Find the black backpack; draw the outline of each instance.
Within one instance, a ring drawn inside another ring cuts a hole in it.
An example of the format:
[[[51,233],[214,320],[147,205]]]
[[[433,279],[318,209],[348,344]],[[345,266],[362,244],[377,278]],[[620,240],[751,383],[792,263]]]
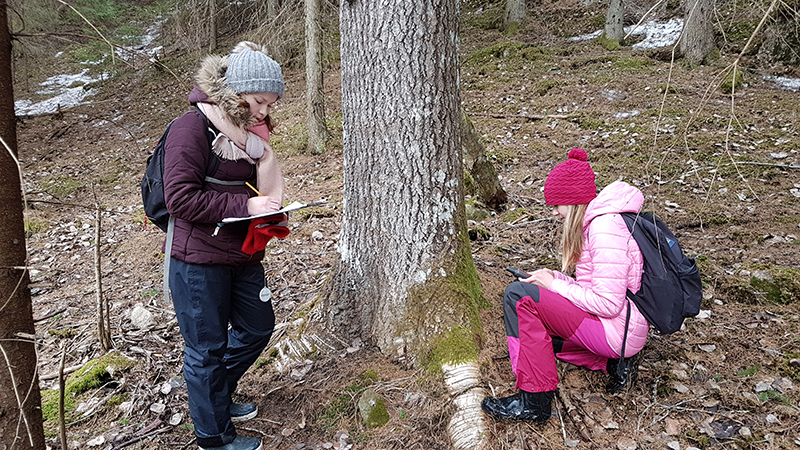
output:
[[[170,216],[166,208],[163,179],[164,167],[165,142],[173,121],[166,128],[159,140],[154,145],[154,151],[147,159],[145,172],[141,184],[142,197],[146,218],[163,231],[167,231]],[[216,132],[210,128],[206,117],[199,110],[195,110],[203,119],[207,134],[210,149]],[[206,175],[213,175],[219,165],[219,159],[212,156],[209,160],[209,166],[206,171]],[[215,182],[213,178],[207,176],[206,181]]]
[[[662,221],[649,212],[620,213],[642,253],[644,264],[640,290],[636,293],[627,290],[627,298],[634,302],[649,324],[656,328],[663,334],[669,334],[680,330],[685,318],[696,316],[699,312],[702,296],[702,285],[699,271],[694,260],[685,256],[675,236]],[[620,358],[617,365],[616,372],[618,378],[628,383],[634,370],[624,359],[630,313],[630,304],[628,304]]]
[[[702,285],[699,271],[693,259],[685,256],[675,236],[662,221],[649,212],[621,214],[638,245],[643,257],[644,265],[640,290],[636,293],[627,292],[627,297],[634,302],[647,321],[663,334],[669,334],[680,330],[685,317],[694,317],[699,313],[702,296]]]

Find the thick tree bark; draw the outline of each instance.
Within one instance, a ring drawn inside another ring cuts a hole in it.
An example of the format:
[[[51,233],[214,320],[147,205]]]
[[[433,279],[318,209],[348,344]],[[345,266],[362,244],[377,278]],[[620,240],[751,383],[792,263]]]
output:
[[[503,28],[507,31],[515,30],[523,23],[526,18],[527,12],[526,0],[507,0],[506,3]]]
[[[462,112],[461,135],[465,168],[474,181],[474,195],[487,206],[496,209],[507,201],[507,195],[500,183],[493,163],[486,155],[485,148],[481,142],[467,114]]]
[[[305,23],[306,43],[307,115],[308,149],[313,153],[320,153],[324,152],[327,135],[324,104],[323,89],[322,43],[322,26],[320,18],[321,0],[305,0]]]
[[[344,172],[344,206],[337,261],[310,330],[324,330],[345,343],[357,337],[377,345],[386,354],[416,366],[435,353],[444,363],[477,357],[476,338],[482,333],[476,308],[482,294],[470,251],[465,219],[462,182],[462,158],[459,128],[461,110],[458,83],[457,0],[401,0],[392,2],[342,2],[340,9]],[[456,339],[462,346],[451,354],[437,345]]]
[[[713,25],[711,21],[713,10],[713,0],[683,0],[685,15],[683,35],[681,38],[680,49],[685,61],[690,64],[700,64],[704,62],[715,46],[713,34]]]
[[[11,42],[8,25],[6,0],[0,0],[0,135],[11,151],[0,143],[0,202],[4,211],[4,226],[0,227],[0,446],[18,449],[45,449],[34,338],[35,330],[33,322],[30,291],[28,287],[29,277],[26,268],[26,253],[20,179],[15,158],[17,154],[11,63]]]
[[[606,39],[615,40],[621,43],[624,37],[623,19],[624,13],[623,0],[610,0],[607,12],[604,33]]]

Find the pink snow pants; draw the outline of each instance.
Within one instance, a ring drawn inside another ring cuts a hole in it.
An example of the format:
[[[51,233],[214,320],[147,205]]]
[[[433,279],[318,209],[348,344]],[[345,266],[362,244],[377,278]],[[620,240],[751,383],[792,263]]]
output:
[[[504,297],[504,319],[512,368],[517,378],[516,388],[528,392],[538,392],[555,391],[559,381],[555,361],[556,357],[566,362],[596,370],[605,371],[608,359],[619,357],[607,343],[603,326],[598,317],[582,310],[560,295],[532,284],[516,281],[506,289]]]

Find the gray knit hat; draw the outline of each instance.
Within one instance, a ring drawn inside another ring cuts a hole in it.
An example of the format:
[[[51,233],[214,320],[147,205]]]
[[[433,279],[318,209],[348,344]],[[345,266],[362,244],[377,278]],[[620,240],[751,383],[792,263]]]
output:
[[[230,54],[226,73],[227,83],[237,94],[260,93],[276,93],[279,97],[283,97],[285,86],[280,66],[272,59],[261,51],[255,51],[249,48],[245,48],[240,51]]]

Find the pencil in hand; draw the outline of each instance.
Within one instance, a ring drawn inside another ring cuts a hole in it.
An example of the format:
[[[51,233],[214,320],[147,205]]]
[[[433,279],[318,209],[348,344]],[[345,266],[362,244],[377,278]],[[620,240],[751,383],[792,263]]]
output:
[[[248,182],[245,182],[246,186],[253,190],[258,196],[263,196],[257,189]]]

